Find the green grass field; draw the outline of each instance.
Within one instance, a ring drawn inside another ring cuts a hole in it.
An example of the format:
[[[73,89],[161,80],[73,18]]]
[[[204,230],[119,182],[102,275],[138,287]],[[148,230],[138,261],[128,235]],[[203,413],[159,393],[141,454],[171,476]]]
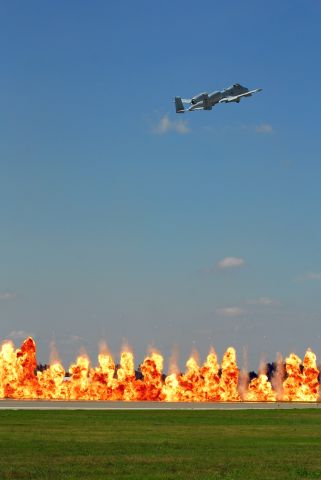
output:
[[[321,412],[317,410],[297,410],[267,411],[0,411],[0,479],[78,480],[123,479],[249,479],[321,479]]]

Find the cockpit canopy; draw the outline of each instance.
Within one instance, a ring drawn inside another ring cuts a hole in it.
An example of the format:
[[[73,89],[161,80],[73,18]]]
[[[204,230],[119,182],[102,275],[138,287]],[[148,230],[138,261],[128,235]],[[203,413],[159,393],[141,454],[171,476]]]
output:
[[[236,83],[228,87],[223,89],[223,91],[228,91],[234,89],[240,89],[244,88],[238,83]]]

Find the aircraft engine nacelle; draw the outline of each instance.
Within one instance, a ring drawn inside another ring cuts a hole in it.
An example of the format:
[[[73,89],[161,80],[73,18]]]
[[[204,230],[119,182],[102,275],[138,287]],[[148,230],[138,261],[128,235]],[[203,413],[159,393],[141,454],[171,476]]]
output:
[[[198,102],[202,102],[204,98],[207,94],[206,92],[202,93],[198,94],[200,95],[195,96],[191,99],[191,103],[194,105],[198,103]]]

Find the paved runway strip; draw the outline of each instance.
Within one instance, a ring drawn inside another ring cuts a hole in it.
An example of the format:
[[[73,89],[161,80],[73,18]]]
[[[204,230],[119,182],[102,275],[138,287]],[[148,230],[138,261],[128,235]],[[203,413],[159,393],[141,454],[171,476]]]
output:
[[[26,400],[11,400],[5,399],[0,401],[0,410],[227,410],[270,409],[321,408],[321,402],[239,402],[206,402],[202,403],[190,402],[128,402],[118,401],[120,402],[110,401],[70,401]]]

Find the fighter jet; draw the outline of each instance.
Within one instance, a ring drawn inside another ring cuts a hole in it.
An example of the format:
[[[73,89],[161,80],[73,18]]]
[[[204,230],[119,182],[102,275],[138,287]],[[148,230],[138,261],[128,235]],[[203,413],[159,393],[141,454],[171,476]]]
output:
[[[258,92],[262,91],[262,88],[258,88],[250,91],[249,89],[237,83],[234,84],[220,91],[215,91],[210,94],[206,92],[198,94],[190,99],[183,99],[180,97],[175,97],[176,113],[183,113],[186,111],[205,110],[211,110],[216,104],[223,103],[229,103],[234,102],[239,103],[241,99],[245,97],[249,97]],[[189,106],[185,111],[184,105],[184,104],[188,104]]]

